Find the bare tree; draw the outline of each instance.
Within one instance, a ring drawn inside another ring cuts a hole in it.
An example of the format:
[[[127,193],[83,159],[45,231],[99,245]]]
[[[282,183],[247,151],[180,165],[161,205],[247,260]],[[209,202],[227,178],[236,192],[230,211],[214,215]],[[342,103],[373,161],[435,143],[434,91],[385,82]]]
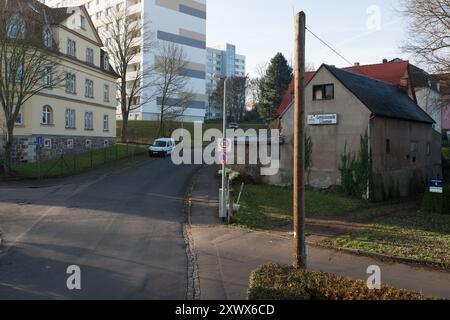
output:
[[[149,89],[152,85],[152,77],[154,69],[150,67],[143,68],[141,57],[153,49],[155,44],[154,38],[154,34],[150,32],[144,18],[138,19],[132,19],[126,6],[118,6],[102,21],[100,35],[105,45],[112,64],[119,76],[118,87],[118,96],[123,122],[121,134],[121,139],[124,143],[128,138],[128,122],[130,113],[136,110],[154,98],[154,96]]]
[[[0,102],[3,111],[5,123],[5,141],[4,145],[5,153],[3,166],[6,173],[11,174],[12,156],[11,154],[14,140],[14,133],[15,125],[23,105],[33,97],[43,91],[60,86],[63,80],[63,73],[60,67],[60,57],[57,44],[55,43],[51,27],[47,19],[46,12],[18,5],[13,1],[1,1],[0,18]]]
[[[189,64],[187,60],[186,55],[181,47],[173,43],[165,42],[161,42],[158,54],[155,59],[153,83],[156,99],[160,109],[160,114],[158,136],[166,134],[165,129],[166,122],[171,121],[175,121],[182,117],[186,109],[192,101],[195,96],[188,87],[189,79],[186,72]]]
[[[252,89],[253,83],[246,77],[233,77],[228,79],[227,84],[227,118],[230,120],[239,121],[243,121],[247,99],[248,97],[252,98],[252,93],[248,94]],[[223,110],[224,84],[224,77],[219,82],[217,86],[211,95],[209,99],[211,106],[216,109]]]
[[[450,0],[403,0],[403,7],[402,12],[409,21],[409,38],[403,47],[404,51],[413,55],[419,63],[426,65],[431,71],[439,73],[450,73]]]

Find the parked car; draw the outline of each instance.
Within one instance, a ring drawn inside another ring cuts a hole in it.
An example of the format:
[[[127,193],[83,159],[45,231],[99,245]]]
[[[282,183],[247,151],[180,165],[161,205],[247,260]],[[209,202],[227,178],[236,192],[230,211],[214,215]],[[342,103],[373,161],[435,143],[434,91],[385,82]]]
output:
[[[239,127],[238,123],[234,122],[232,122],[229,124],[229,128],[232,129],[239,129]]]
[[[175,149],[175,140],[170,138],[162,138],[155,140],[155,142],[149,148],[149,156],[152,157],[157,156],[161,156],[165,157],[171,155]]]

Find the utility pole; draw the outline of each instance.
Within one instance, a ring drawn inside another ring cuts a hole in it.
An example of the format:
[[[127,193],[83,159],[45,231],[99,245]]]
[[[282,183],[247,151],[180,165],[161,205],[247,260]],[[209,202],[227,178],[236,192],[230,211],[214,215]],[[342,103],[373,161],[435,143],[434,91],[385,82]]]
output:
[[[294,262],[294,266],[298,268],[306,269],[307,262],[305,238],[305,205],[304,201],[305,185],[304,175],[305,165],[305,152],[304,147],[305,143],[305,92],[304,87],[305,65],[305,47],[306,25],[306,16],[303,11],[297,14],[296,19],[295,46],[295,96],[294,131],[295,138],[294,145],[294,236],[294,247],[295,251]]]
[[[226,215],[227,211],[227,201],[226,203],[227,192],[226,188],[227,184],[226,160],[227,154],[227,150],[223,150],[223,154],[221,155],[222,167],[222,188],[221,193],[222,197],[220,207],[220,216],[225,220]],[[226,132],[227,118],[227,109],[226,111],[227,105],[226,101],[227,95],[227,82],[228,78],[226,77],[224,80],[224,84],[223,107],[223,139],[221,143],[225,143],[227,136]]]

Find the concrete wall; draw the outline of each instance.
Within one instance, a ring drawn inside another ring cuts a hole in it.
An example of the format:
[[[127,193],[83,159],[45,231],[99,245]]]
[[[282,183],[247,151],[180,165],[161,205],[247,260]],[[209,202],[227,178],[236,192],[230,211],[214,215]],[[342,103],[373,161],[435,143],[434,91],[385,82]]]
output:
[[[402,197],[422,192],[431,178],[442,178],[441,155],[441,135],[432,129],[431,125],[401,120],[384,118],[374,118],[371,122],[371,143],[373,166],[374,200],[382,200],[400,196]],[[390,148],[390,152],[387,152],[387,140],[389,140]]]
[[[339,169],[341,162],[341,157],[346,147],[348,152],[356,152],[360,145],[360,137],[367,131],[370,115],[369,110],[348,90],[323,67],[306,87],[306,115],[333,114],[338,114],[338,125],[306,125],[307,135],[311,137],[313,142],[312,165],[309,175],[309,184],[316,188],[328,188],[341,183]],[[293,145],[294,109],[292,105],[283,116],[281,120],[281,127],[282,133],[285,137],[286,145],[281,146],[281,165],[279,181],[284,183],[292,180],[293,156]],[[335,96],[333,100],[313,101],[313,87],[317,85],[334,83]]]

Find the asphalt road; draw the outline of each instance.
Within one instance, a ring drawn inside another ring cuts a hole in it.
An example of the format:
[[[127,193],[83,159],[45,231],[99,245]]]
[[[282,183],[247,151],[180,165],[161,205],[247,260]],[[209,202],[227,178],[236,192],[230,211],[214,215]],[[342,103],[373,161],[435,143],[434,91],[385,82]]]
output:
[[[187,286],[187,260],[183,229],[184,215],[183,200],[188,184],[198,167],[189,165],[175,166],[168,158],[149,160],[136,167],[126,168],[105,176],[89,176],[85,179],[76,178],[60,185],[34,189],[18,187],[0,187],[0,227],[3,231],[4,245],[0,254],[0,299],[142,299],[146,300],[169,299],[185,299]],[[68,277],[67,268],[72,265],[81,267],[81,290],[69,290],[66,284]]]

